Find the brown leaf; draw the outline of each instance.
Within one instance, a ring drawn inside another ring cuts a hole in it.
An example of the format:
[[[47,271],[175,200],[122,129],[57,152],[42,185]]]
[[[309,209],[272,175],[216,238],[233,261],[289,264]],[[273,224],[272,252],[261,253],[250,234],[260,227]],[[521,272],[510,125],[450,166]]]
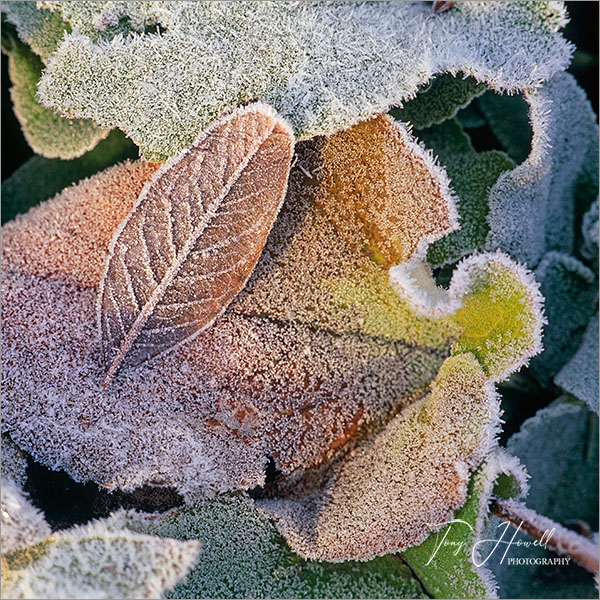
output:
[[[188,149],[164,165],[144,189],[131,213],[116,233],[111,244],[105,273],[100,286],[98,307],[104,359],[109,367],[104,381],[107,385],[121,365],[136,366],[190,340],[214,321],[243,287],[257,262],[284,197],[294,143],[292,129],[266,105],[254,104],[239,110],[216,122]]]

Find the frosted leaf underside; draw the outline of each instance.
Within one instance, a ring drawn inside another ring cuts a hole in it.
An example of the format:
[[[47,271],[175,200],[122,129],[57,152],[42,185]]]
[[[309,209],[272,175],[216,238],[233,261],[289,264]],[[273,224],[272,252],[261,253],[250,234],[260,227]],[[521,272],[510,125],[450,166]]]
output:
[[[107,384],[121,365],[136,366],[186,341],[212,323],[242,288],[256,264],[284,197],[293,147],[293,137],[289,128],[266,107],[254,105],[233,114],[212,126],[192,147],[165,165],[143,191],[137,204],[114,238],[100,292],[99,307],[104,361],[110,366],[106,378]]]

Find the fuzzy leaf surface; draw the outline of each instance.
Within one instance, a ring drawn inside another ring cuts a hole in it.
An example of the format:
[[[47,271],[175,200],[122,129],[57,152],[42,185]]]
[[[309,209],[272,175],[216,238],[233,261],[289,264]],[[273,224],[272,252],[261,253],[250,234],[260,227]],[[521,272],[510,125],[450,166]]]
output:
[[[454,9],[433,19],[427,4],[390,2],[360,3],[183,2],[111,3],[78,2],[52,4],[75,28],[50,58],[39,91],[45,105],[76,116],[93,119],[103,127],[118,127],[128,134],[150,160],[172,156],[191,144],[201,130],[222,111],[244,98],[261,98],[291,122],[298,139],[333,133],[401,104],[438,73],[462,73],[497,90],[517,91],[536,86],[567,66],[572,49],[557,31],[568,22],[563,5],[558,3],[457,3]],[[144,27],[152,23],[163,28],[160,34],[144,33]]]
[[[118,130],[113,130],[91,150],[78,158],[67,160],[46,158],[37,154],[24,163],[2,183],[2,223],[13,220],[19,213],[24,213],[41,202],[50,198],[72,184],[103,170],[113,164],[129,159],[137,159],[139,152],[137,147]]]
[[[507,451],[519,458],[530,475],[530,490],[524,502],[528,507],[564,526],[573,521],[581,520],[594,531],[598,531],[598,419],[583,404],[561,397],[526,421],[519,432],[513,435],[507,443]],[[503,552],[494,552],[487,564],[498,580],[500,597],[529,598],[596,598],[597,594],[592,576],[573,565],[546,565],[534,559],[557,557],[542,547],[518,546],[518,542],[531,541],[529,537],[519,532],[511,545],[504,561],[500,564]],[[492,517],[489,524],[490,538],[500,537],[499,519]],[[515,576],[515,566],[508,563],[509,558],[527,558],[532,562],[518,566],[520,576]],[[514,532],[511,528],[505,538],[511,539]]]
[[[78,119],[62,117],[53,110],[46,108],[40,104],[37,98],[37,85],[41,75],[43,66],[42,60],[26,46],[15,39],[9,52],[9,75],[13,85],[10,90],[14,111],[28,143],[37,154],[50,158],[72,159],[82,155],[94,147],[97,143],[108,135],[108,130],[101,128],[89,119]]]
[[[264,105],[252,105],[218,121],[187,150],[162,167],[144,189],[133,210],[119,229],[111,244],[106,269],[99,291],[99,316],[104,357],[108,366],[107,383],[122,365],[136,366],[191,339],[215,320],[245,284],[258,259],[285,195],[294,141],[289,127]]]

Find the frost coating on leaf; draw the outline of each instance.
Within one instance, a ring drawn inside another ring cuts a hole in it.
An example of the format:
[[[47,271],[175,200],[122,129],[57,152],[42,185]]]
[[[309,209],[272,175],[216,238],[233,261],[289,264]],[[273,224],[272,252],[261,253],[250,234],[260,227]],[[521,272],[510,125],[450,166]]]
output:
[[[203,500],[186,509],[177,509],[161,515],[142,515],[123,511],[112,516],[117,523],[140,532],[179,539],[198,539],[202,546],[201,558],[183,583],[178,584],[166,597],[177,598],[424,598],[422,590],[405,565],[396,556],[382,557],[369,562],[347,562],[340,565],[304,560],[292,552],[268,519],[245,496],[225,497]]]
[[[7,21],[15,25],[20,39],[44,60],[56,49],[65,32],[70,30],[69,25],[64,21],[59,13],[54,13],[37,6],[35,2],[12,1],[3,1],[1,7],[2,12],[6,15]]]
[[[580,251],[582,256],[589,261],[594,269],[598,273],[599,219],[599,202],[597,198],[596,200],[585,214],[583,218],[582,229],[583,243]]]
[[[135,28],[130,34],[95,40],[94,20],[112,12],[105,2],[95,8],[89,3],[56,3],[66,18],[79,26],[51,57],[39,89],[45,105],[95,121],[103,127],[120,127],[140,146],[147,157],[171,156],[190,144],[214,116],[243,98],[261,98],[291,122],[299,138],[332,133],[404,103],[437,73],[464,73],[498,90],[514,91],[534,87],[568,66],[572,47],[556,32],[566,22],[562,5],[550,3],[460,3],[442,18],[433,18],[426,3],[377,2],[373,3],[165,2],[145,5],[140,12],[155,12],[156,21],[166,30],[159,34],[145,34],[134,31],[144,20],[131,3],[117,3],[109,20],[130,14]]]
[[[104,359],[108,369],[105,381],[106,386],[122,365],[136,366],[189,342],[214,322],[244,286],[259,258],[269,232],[284,199],[294,144],[293,134],[289,126],[267,105],[256,103],[233,112],[215,122],[187,149],[160,168],[144,188],[131,212],[116,231],[109,247],[109,254],[98,295],[98,319]]]
[[[7,573],[3,573],[3,594],[15,598],[153,598],[160,597],[184,578],[187,572],[198,560],[200,545],[199,541],[181,541],[137,533],[124,529],[116,529],[108,520],[108,524],[102,521],[54,533],[40,548],[11,555],[9,559]]]
[[[91,151],[86,153],[79,158],[70,160],[50,159],[37,155],[33,156],[2,182],[2,223],[15,219],[17,214],[23,213],[43,201],[52,197],[70,185],[80,181],[121,161],[138,158],[139,154],[137,147],[118,130],[113,130],[105,139],[100,141]]]
[[[270,514],[294,551],[305,557],[338,562],[349,559],[364,560],[419,544],[433,531],[452,517],[453,511],[465,502],[469,471],[479,464],[494,442],[499,416],[499,408],[493,384],[488,381],[478,361],[473,355],[467,353],[446,359],[432,385],[430,396],[406,409],[396,417],[377,435],[361,444],[329,469],[322,487],[299,495],[279,499],[258,501],[258,506]]]
[[[396,126],[387,117],[377,117],[324,140],[316,140],[297,144],[295,166],[290,176],[287,199],[269,237],[269,242],[242,295],[235,299],[230,309],[235,312],[257,316],[267,314],[280,320],[306,323],[339,333],[355,332],[444,349],[453,333],[447,323],[418,316],[394,293],[387,280],[386,263],[406,259],[421,245],[455,227],[453,198],[443,171],[401,125]],[[423,219],[423,215],[430,217],[434,222]]]
[[[575,352],[591,317],[597,311],[598,285],[594,273],[576,258],[557,252],[550,252],[545,255],[535,271],[536,278],[540,283],[540,290],[545,299],[546,314],[548,323],[544,333],[544,352],[532,360],[531,371],[545,385],[551,384],[552,379]]]
[[[460,74],[455,76],[444,74],[435,77],[424,89],[419,91],[416,98],[408,102],[400,109],[390,111],[394,118],[405,122],[409,122],[417,129],[427,128],[435,124],[439,124],[448,119],[454,117],[459,110],[467,106],[475,98],[487,89],[485,84],[478,82],[472,78],[461,78]]]
[[[16,481],[3,475],[1,481],[1,540],[2,556],[38,543],[50,535],[50,528],[41,512],[30,503]]]
[[[418,312],[436,317],[451,316],[451,320],[458,326],[458,336],[452,346],[452,353],[470,352],[475,354],[490,378],[495,381],[501,380],[528,363],[529,359],[541,352],[542,328],[545,322],[543,311],[543,298],[531,273],[501,252],[490,254],[473,255],[462,260],[453,273],[450,285],[447,290],[436,285],[428,266],[418,254],[405,263],[392,267],[389,273],[391,286]]]
[[[596,415],[591,415],[587,407],[578,402],[568,400],[564,395],[523,423],[519,432],[513,435],[507,443],[507,451],[518,456],[530,475],[529,483],[530,489],[524,501],[528,507],[562,525],[571,520],[583,520],[594,530],[598,523],[598,440]],[[502,552],[496,552],[490,558],[488,565],[496,576],[502,597],[527,598],[557,597],[566,598],[593,598],[597,596],[591,576],[587,578],[573,578],[560,570],[549,582],[536,564],[522,565],[524,577],[515,577],[513,565],[508,565],[506,559],[501,565]],[[539,547],[518,547],[515,543],[511,548],[509,556],[516,558],[547,558],[556,556]],[[499,536],[498,524],[503,523],[493,516],[490,521],[489,538]],[[514,542],[532,539],[519,532]]]
[[[36,98],[37,86],[42,71],[43,63],[29,48],[15,41],[9,53],[9,75],[13,85],[10,90],[14,111],[28,143],[35,152],[49,158],[71,159],[81,156],[109,134],[109,130],[98,127],[93,121],[61,117],[51,110],[42,106]]]
[[[64,191],[61,195],[11,222],[3,229],[4,295],[4,429],[38,461],[54,468],[62,468],[78,480],[92,479],[110,488],[132,489],[147,483],[175,486],[189,499],[196,495],[263,484],[267,455],[286,473],[326,461],[358,433],[380,425],[390,414],[417,399],[442,364],[445,334],[435,332],[433,322],[422,320],[423,336],[437,340],[437,345],[417,345],[369,336],[357,330],[330,332],[323,328],[240,312],[231,307],[212,329],[199,336],[193,343],[118,381],[107,392],[100,389],[103,373],[95,327],[95,296],[113,231],[132,208],[145,181],[149,179],[157,166],[138,163],[117,166]],[[337,243],[334,230],[329,245]],[[265,261],[271,254],[267,243]]]
[[[433,533],[420,545],[406,550],[402,555],[429,593],[439,598],[447,597],[464,598],[496,598],[497,586],[491,572],[484,566],[485,550],[478,542],[485,531],[485,525],[489,517],[488,508],[490,500],[498,494],[498,484],[504,480],[510,480],[510,490],[500,497],[518,497],[526,493],[528,488],[527,475],[517,458],[497,448],[471,476],[466,502],[453,516],[452,523]]]
[[[13,480],[18,486],[22,488],[26,481],[26,475],[27,463],[26,454],[11,440],[9,436],[2,434],[1,441],[1,469],[2,477]]]
[[[488,221],[490,228],[486,246],[490,250],[500,248],[517,260],[523,261],[533,268],[547,250],[554,250],[570,253],[574,250],[575,230],[574,216],[578,177],[582,175],[589,156],[597,153],[598,126],[591,105],[571,75],[562,73],[555,76],[538,89],[525,91],[525,97],[530,105],[529,116],[533,131],[531,152],[526,160],[511,171],[501,175],[490,192]]]
[[[598,367],[599,357],[598,331],[599,325],[598,313],[589,322],[581,343],[575,354],[563,367],[554,379],[554,383],[570,394],[585,402],[592,411],[598,413],[599,407],[598,393],[599,387]]]
[[[476,152],[468,136],[457,121],[453,119],[445,121],[442,125],[418,132],[419,139],[433,152],[443,166],[452,182],[452,188],[457,196],[460,229],[434,242],[428,249],[427,256],[429,264],[436,266],[452,263],[476,250],[483,248],[489,230],[489,226],[486,219],[489,207],[488,198],[490,190],[502,173],[514,168],[515,164],[505,153],[497,151]]]

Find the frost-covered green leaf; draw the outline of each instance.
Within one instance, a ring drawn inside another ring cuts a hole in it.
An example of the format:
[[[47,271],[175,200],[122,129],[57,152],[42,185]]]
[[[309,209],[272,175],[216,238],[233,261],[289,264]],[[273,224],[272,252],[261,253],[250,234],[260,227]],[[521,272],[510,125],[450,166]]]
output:
[[[2,433],[1,440],[1,448],[0,452],[1,468],[2,477],[13,480],[21,488],[25,485],[26,477],[27,461],[25,453],[12,441],[8,435]]]
[[[394,118],[404,122],[409,122],[417,129],[427,128],[435,124],[439,124],[446,120],[455,116],[459,110],[467,106],[474,98],[483,93],[487,89],[486,85],[472,78],[463,78],[446,74],[435,77],[424,89],[417,93],[417,98],[406,102],[402,108],[394,109],[390,112]]]
[[[13,85],[10,90],[14,112],[22,128],[26,140],[35,152],[49,158],[71,159],[80,156],[92,148],[102,139],[108,135],[108,130],[103,130],[90,120],[61,117],[52,110],[42,106],[36,98],[37,86],[42,72],[43,64],[40,58],[24,45],[14,39],[9,55],[9,75]]]
[[[0,484],[1,492],[1,551],[3,556],[28,547],[38,543],[45,539],[50,533],[50,528],[41,512],[31,504],[18,483],[14,479],[5,477],[3,473]]]
[[[64,35],[65,31],[71,31],[71,27],[63,19],[59,13],[41,8],[36,2],[25,1],[3,1],[0,9],[6,16],[7,21],[15,25],[20,39],[44,60],[53,52]]]
[[[517,2],[509,4],[459,2],[453,10],[435,19],[426,3],[377,2],[371,3],[168,2],[154,3],[55,3],[65,18],[78,28],[53,53],[40,85],[40,95],[45,105],[79,117],[94,119],[101,127],[119,127],[134,139],[148,158],[171,156],[190,144],[210,120],[241,99],[257,97],[268,103],[293,124],[298,138],[330,133],[402,104],[437,73],[465,74],[498,90],[523,90],[539,84],[567,66],[572,49],[557,31],[567,22],[562,4]],[[110,36],[110,26],[126,23],[129,17],[131,33]],[[138,32],[147,23],[155,23],[163,29],[157,34]]]
[[[529,119],[529,106],[522,94],[508,95],[489,91],[477,99],[477,106],[483,114],[491,130],[512,160],[519,164],[526,160],[532,150],[532,131]]]
[[[139,153],[138,148],[118,130],[113,130],[91,150],[78,158],[67,160],[57,158],[51,159],[35,155],[22,165],[2,183],[2,223],[15,219],[17,214],[24,213],[34,206],[58,193],[66,187],[123,160],[136,158]]]
[[[488,518],[488,503],[493,496],[508,497],[521,496],[527,489],[523,468],[513,456],[498,450],[492,454],[471,476],[466,502],[454,515],[451,522],[440,530],[433,533],[420,545],[407,550],[401,554],[422,583],[428,593],[437,598],[482,598],[495,597],[496,585],[492,574],[483,564],[481,555],[476,546],[484,530],[484,524]]]
[[[515,259],[523,261],[533,268],[547,251],[552,249],[570,254],[574,251],[576,230],[579,226],[575,218],[575,197],[589,187],[581,187],[579,174],[585,173],[590,157],[597,156],[598,139],[598,126],[591,105],[571,75],[563,73],[555,76],[538,89],[527,90],[524,95],[530,106],[529,116],[533,132],[531,152],[526,160],[511,171],[502,174],[490,192],[488,221],[490,226],[486,247],[491,250],[500,248]],[[596,198],[597,190],[588,205]]]
[[[36,545],[8,555],[3,566],[3,596],[14,598],[159,598],[183,578],[198,559],[200,545],[199,541],[182,541],[133,532],[128,529],[116,528],[110,521],[106,522],[100,521],[54,533]]]
[[[531,273],[501,253],[474,255],[462,260],[454,271],[448,290],[437,287],[428,266],[418,254],[406,262],[390,269],[390,281],[395,290],[409,303],[417,313],[441,317],[446,316],[457,328],[457,333],[452,345],[452,354],[471,353],[475,355],[491,380],[498,381],[507,377],[541,351],[542,326],[545,321],[542,310],[543,298]]]
[[[599,202],[597,198],[588,211],[584,214],[582,224],[582,234],[583,242],[580,251],[583,258],[587,260],[598,276],[599,250]]]
[[[595,532],[598,528],[598,419],[583,404],[568,401],[563,397],[525,422],[518,433],[510,437],[506,450],[520,458],[530,475],[530,491],[524,502],[529,508],[563,525],[568,525],[570,521],[582,520]],[[498,579],[500,597],[525,598],[598,598],[592,576],[575,571],[573,565],[508,564],[508,558],[528,558],[557,557],[538,547],[518,547],[516,543],[511,546],[503,563],[499,564],[503,552],[495,552],[487,563]],[[499,520],[493,517],[490,521],[490,538],[499,536]],[[532,540],[520,532],[514,540]]]
[[[244,496],[200,500],[190,508],[174,510],[164,515],[143,519],[136,515],[121,514],[127,525],[153,535],[185,540],[199,540],[202,548],[200,559],[184,582],[177,585],[167,596],[175,598],[425,598],[419,584],[399,558],[392,556],[377,558],[368,562],[348,562],[336,564],[305,560],[294,554],[269,520]]]
[[[555,377],[553,382],[566,392],[585,402],[592,411],[598,413],[599,405],[598,395],[599,387],[598,365],[599,361],[599,349],[598,334],[599,324],[598,313],[589,322],[581,343],[576,352]]]
[[[511,170],[515,166],[514,162],[503,153],[498,151],[476,152],[472,146],[468,137],[456,120],[449,120],[439,126],[435,126],[418,132],[418,136],[435,155],[446,170],[451,181],[452,188],[458,197],[458,207],[460,229],[433,243],[428,251],[427,257],[430,264],[437,266],[454,262],[466,255],[484,246],[489,229],[487,221],[489,191],[503,172]]]
[[[284,535],[293,550],[306,557],[339,562],[349,558],[365,560],[419,544],[432,532],[451,519],[454,510],[465,502],[470,470],[477,466],[492,447],[499,417],[495,392],[474,355],[466,353],[445,359],[427,397],[406,409],[391,421],[382,432],[362,443],[347,456],[341,458],[328,469],[323,485],[313,490],[282,498],[261,500],[257,504],[275,519],[276,526]]]
[[[544,332],[544,352],[533,359],[530,367],[532,372],[542,384],[548,385],[561,368],[573,355],[578,347],[590,319],[597,310],[598,283],[593,272],[574,257],[556,252],[548,252],[535,270],[536,278],[540,283],[540,291],[546,300],[545,304],[548,323]]]

